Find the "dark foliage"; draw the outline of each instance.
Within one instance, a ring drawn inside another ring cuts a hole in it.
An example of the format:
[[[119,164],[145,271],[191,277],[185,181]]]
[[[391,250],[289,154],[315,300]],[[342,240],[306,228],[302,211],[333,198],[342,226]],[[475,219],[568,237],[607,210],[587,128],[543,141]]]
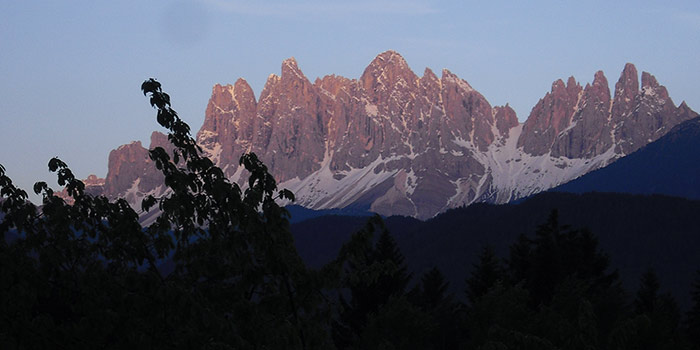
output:
[[[636,341],[638,348],[643,349],[676,349],[681,347],[680,340],[682,335],[679,326],[681,315],[678,307],[673,297],[669,294],[660,294],[660,284],[657,276],[653,269],[649,269],[641,276],[640,285],[634,301],[634,311],[640,321],[637,332]]]
[[[454,298],[453,294],[449,292],[449,283],[439,269],[434,267],[422,275],[420,282],[413,288],[409,294],[409,299],[424,312],[426,317],[434,323],[434,326],[426,337],[429,339],[433,349],[455,349],[465,342],[467,334],[465,326],[465,322],[466,308]]]
[[[452,297],[451,295],[448,295],[448,289],[449,283],[437,268],[434,267],[423,275],[420,282],[411,292],[414,298],[414,304],[425,309],[433,309]]]
[[[380,217],[374,216],[367,224],[364,229],[355,234],[341,252],[341,257],[348,253],[343,280],[343,286],[347,288],[349,293],[349,301],[340,292],[339,299],[340,307],[338,319],[333,322],[333,334],[335,342],[338,348],[347,348],[359,345],[366,330],[370,315],[376,314],[394,298],[399,298],[404,295],[406,286],[410,279],[403,257]],[[372,244],[373,233],[378,230],[381,232],[375,244]]]
[[[658,305],[660,284],[656,275],[653,269],[649,269],[641,276],[640,286],[637,292],[634,302],[634,309],[637,314],[652,314]]]
[[[523,282],[536,305],[551,301],[558,286],[568,279],[582,280],[590,289],[589,293],[594,294],[610,288],[617,279],[617,272],[608,272],[609,260],[607,256],[598,250],[598,240],[587,230],[575,230],[559,224],[558,212],[554,209],[545,224],[539,226],[533,239],[522,239],[512,248],[509,263],[512,273],[510,277],[514,283]]]
[[[687,314],[686,329],[686,333],[694,349],[700,349],[700,269],[696,273],[696,277],[693,283],[692,295],[693,305]]]
[[[466,293],[468,301],[473,305],[480,297],[484,295],[499,281],[505,281],[505,273],[500,261],[496,255],[495,250],[490,246],[484,246],[478,258],[478,262],[474,265],[470,276],[466,282],[467,286]],[[524,262],[524,256],[517,259]],[[515,252],[517,248],[512,248],[511,251]],[[517,273],[522,274],[525,271]]]
[[[477,204],[452,210],[425,222],[405,217],[388,217],[385,222],[405,257],[410,271],[419,274],[436,265],[450,283],[451,290],[460,299],[465,297],[466,284],[465,277],[470,275],[483,246],[492,246],[498,257],[508,257],[511,244],[517,243],[521,234],[525,240],[533,239],[539,225],[545,222],[553,209],[558,209],[560,223],[580,230],[587,228],[598,238],[600,249],[609,255],[611,270],[618,270],[623,287],[629,291],[635,291],[641,274],[651,265],[661,277],[662,289],[673,293],[683,310],[690,308],[690,284],[700,263],[700,237],[698,229],[700,225],[700,202],[675,197],[598,193],[579,194],[557,193],[542,193],[520,203],[503,205]],[[312,266],[320,267],[334,258],[343,242],[367,220],[362,218],[330,216],[308,220],[291,227],[301,257]]]
[[[59,182],[75,200],[69,206],[44,183],[37,183],[33,190],[44,197],[41,209],[28,202],[26,193],[16,188],[0,168],[3,219],[0,229],[4,236],[12,229],[19,236],[11,245],[2,240],[0,248],[1,315],[0,340],[4,348],[92,348],[103,347],[126,348],[325,348],[331,343],[324,330],[329,316],[322,292],[326,271],[309,271],[297,255],[288,227],[288,213],[274,202],[278,198],[295,199],[290,190],[277,190],[276,182],[253,153],[242,156],[240,162],[250,174],[247,189],[243,191],[224,177],[223,172],[204,156],[191,136],[189,127],[170,106],[170,99],[154,79],[143,82],[142,89],[157,112],[157,121],[169,131],[168,138],[174,147],[171,155],[159,146],[148,153],[163,176],[170,191],[162,198],[146,197],[142,204],[143,212],[157,206],[161,213],[155,223],[145,229],[140,226],[137,213],[122,199],[112,202],[105,198],[84,193],[84,184],[76,179],[65,163],[56,158],[49,161],[49,170],[57,173]],[[173,261],[176,269],[165,277],[156,266],[165,258]]]

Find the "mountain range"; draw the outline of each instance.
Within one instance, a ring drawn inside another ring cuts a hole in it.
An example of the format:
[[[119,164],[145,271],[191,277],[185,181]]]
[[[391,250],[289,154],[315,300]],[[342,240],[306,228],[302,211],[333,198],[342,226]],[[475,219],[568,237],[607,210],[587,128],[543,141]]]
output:
[[[572,77],[554,82],[550,91],[535,105],[524,123],[519,123],[515,112],[508,106],[493,106],[467,82],[445,69],[439,77],[427,67],[419,78],[397,52],[387,50],[372,61],[358,80],[332,75],[310,81],[302,72],[293,58],[283,61],[280,75],[270,75],[258,99],[245,80],[239,79],[232,85],[215,85],[205,112],[205,120],[197,135],[197,141],[231,180],[244,184],[246,176],[238,161],[243,152],[255,152],[283,187],[294,191],[299,205],[313,209],[342,208],[427,219],[448,209],[478,202],[504,203],[552,188],[607,165],[662,137],[679,123],[699,116],[683,102],[676,107],[665,88],[649,73],[641,72],[641,86],[635,65],[626,64],[612,92],[603,71],[596,72],[592,83],[583,86]],[[148,157],[148,150],[139,142],[133,142],[110,152],[108,173],[105,179],[90,177],[86,183],[88,191],[114,197],[124,197],[137,208],[145,194],[164,194],[163,179]],[[164,134],[153,132],[149,147],[172,148]]]

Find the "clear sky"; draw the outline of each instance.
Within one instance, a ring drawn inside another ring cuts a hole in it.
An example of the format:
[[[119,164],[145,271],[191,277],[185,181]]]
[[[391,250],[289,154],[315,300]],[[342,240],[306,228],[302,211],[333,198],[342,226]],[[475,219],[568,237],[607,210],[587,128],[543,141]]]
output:
[[[349,0],[259,1],[246,0],[128,1],[64,1],[0,0],[0,160],[12,178],[30,193],[34,181],[44,180],[57,187],[54,176],[48,173],[47,162],[53,155],[64,159],[81,179],[92,173],[105,177],[109,152],[120,145],[139,139],[148,147],[150,132],[160,129],[155,120],[155,113],[139,90],[142,80],[155,76],[171,96],[174,107],[196,132],[201,126],[213,83],[233,83],[239,77],[246,78],[258,97],[269,73],[279,74],[282,60],[293,56],[310,81],[331,73],[357,79],[375,55],[389,49],[397,50],[419,76],[427,66],[437,72],[444,67],[471,83],[493,105],[511,104],[522,122],[555,80],[573,75],[583,84],[591,81],[596,70],[604,70],[612,88],[626,62],[633,62],[640,71],[650,71],[668,90],[677,105],[683,100],[700,112],[700,1],[591,0],[583,1],[483,1]]]

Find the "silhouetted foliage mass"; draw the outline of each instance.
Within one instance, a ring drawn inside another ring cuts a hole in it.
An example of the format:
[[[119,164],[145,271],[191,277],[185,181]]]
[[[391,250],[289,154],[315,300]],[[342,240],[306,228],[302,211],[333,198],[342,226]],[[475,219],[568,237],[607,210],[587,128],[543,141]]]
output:
[[[169,131],[168,138],[174,147],[171,155],[159,146],[149,151],[150,158],[163,174],[169,190],[162,198],[148,196],[143,200],[142,210],[147,211],[156,206],[161,214],[147,229],[140,226],[137,214],[123,198],[111,203],[107,198],[84,193],[84,184],[75,178],[65,163],[56,158],[49,161],[49,170],[57,173],[59,183],[75,201],[69,206],[44,183],[37,183],[33,190],[44,197],[40,210],[28,201],[26,193],[16,188],[0,168],[4,218],[0,227],[4,236],[10,230],[17,231],[18,239],[9,245],[3,239],[0,254],[2,261],[2,323],[0,338],[4,348],[94,348],[99,347],[136,348],[316,348],[330,346],[330,339],[326,334],[328,308],[324,306],[325,271],[309,271],[296,253],[289,228],[287,211],[276,203],[277,198],[295,200],[289,190],[278,190],[274,179],[253,153],[242,155],[240,162],[250,174],[246,190],[227,180],[221,170],[205,157],[190,134],[190,128],[170,106],[170,99],[157,81],[150,79],[143,83],[142,90],[156,110],[158,122]],[[168,275],[161,274],[157,265],[164,260],[173,260],[176,269]]]

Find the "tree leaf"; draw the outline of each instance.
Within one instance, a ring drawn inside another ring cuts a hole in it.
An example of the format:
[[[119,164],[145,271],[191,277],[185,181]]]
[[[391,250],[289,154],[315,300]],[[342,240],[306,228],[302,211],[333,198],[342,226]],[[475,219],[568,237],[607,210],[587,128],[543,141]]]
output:
[[[34,190],[35,194],[39,194],[43,191],[48,187],[46,183],[39,181],[41,182],[36,182],[34,185]]]

